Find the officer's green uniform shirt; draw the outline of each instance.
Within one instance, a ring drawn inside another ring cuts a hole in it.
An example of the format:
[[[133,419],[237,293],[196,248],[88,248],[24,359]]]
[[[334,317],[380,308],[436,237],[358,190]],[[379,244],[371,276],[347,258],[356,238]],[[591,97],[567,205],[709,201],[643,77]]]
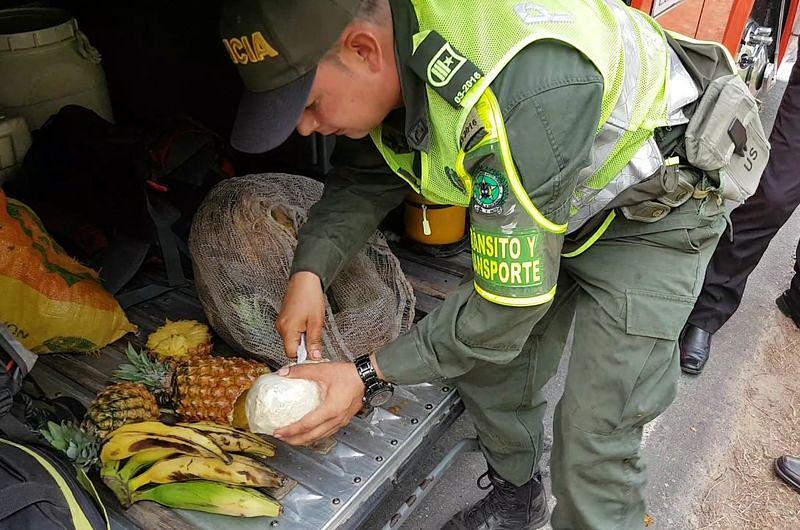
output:
[[[519,53],[503,70],[491,86],[501,105],[514,161],[532,201],[547,218],[559,224],[567,221],[569,198],[577,182],[578,172],[587,165],[601,110],[603,91],[603,77],[579,51],[564,44],[546,41],[534,43]],[[535,323],[546,313],[551,304],[519,308],[500,306],[478,296],[471,284],[460,287],[410,332],[377,353],[378,364],[388,380],[403,385],[459,376],[469,371],[477,359],[503,364],[516,357]],[[400,203],[410,188],[391,171],[369,138],[361,140],[338,139],[332,162],[336,168],[327,180],[322,200],[312,208],[310,218],[300,231],[292,272],[309,271],[319,275],[326,289],[344,264],[361,248],[387,213]],[[415,16],[409,2],[392,1],[396,48],[405,108],[390,115],[384,125],[384,136],[414,151],[426,150],[429,131],[428,109],[424,81],[410,69],[411,37],[417,30]]]

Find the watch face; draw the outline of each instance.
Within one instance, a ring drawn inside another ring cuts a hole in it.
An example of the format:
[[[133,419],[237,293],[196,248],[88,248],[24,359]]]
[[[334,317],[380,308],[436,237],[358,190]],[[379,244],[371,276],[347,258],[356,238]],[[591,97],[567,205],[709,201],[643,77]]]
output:
[[[386,388],[378,391],[373,394],[369,399],[369,405],[372,407],[379,407],[385,404],[389,401],[393,394],[392,390]]]

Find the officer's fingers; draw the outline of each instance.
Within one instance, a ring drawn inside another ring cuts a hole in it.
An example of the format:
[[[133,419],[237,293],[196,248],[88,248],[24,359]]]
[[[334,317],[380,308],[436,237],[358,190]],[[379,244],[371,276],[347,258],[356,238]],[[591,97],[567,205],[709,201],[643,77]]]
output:
[[[280,429],[274,433],[276,437],[296,445],[305,440],[305,435],[310,432],[314,431],[322,425],[326,424],[337,417],[338,415],[332,408],[324,404],[312,411],[296,422]]]
[[[329,424],[332,423],[330,430],[320,435],[319,435],[317,439],[322,439],[331,437],[335,434],[340,430],[348,425],[352,420],[354,416],[349,414],[343,414],[345,415],[340,415],[335,418],[333,418]]]
[[[290,378],[303,379],[315,381],[320,384],[321,384],[324,389],[327,385],[325,378],[327,366],[324,365],[326,364],[308,363],[282,367],[277,373],[278,375]]]
[[[283,438],[284,441],[292,445],[309,445],[323,438],[328,437],[337,432],[342,427],[339,418],[334,418],[306,432],[287,438]]]
[[[303,275],[293,275],[290,279],[287,288],[276,323],[276,328],[283,340],[284,344],[284,348],[288,356],[292,358],[296,357],[297,348],[300,343],[300,336],[302,332],[306,331],[307,322],[309,317],[307,308],[304,301],[305,297],[303,293]]]
[[[284,338],[284,345],[285,351],[287,355],[290,359],[295,359],[297,356],[297,350],[300,344],[302,332],[299,331],[292,334],[287,334]]]
[[[308,319],[306,335],[307,333],[307,349],[312,359],[318,360],[322,358],[323,347],[322,338],[324,321],[322,316],[314,316]]]
[[[325,438],[330,438],[336,434],[340,430],[346,426],[348,422],[343,424],[338,420],[331,429],[327,432],[319,436],[318,440],[327,439]]]
[[[286,353],[289,358],[296,358],[297,354],[297,349],[300,343],[302,331],[296,330],[299,326],[288,324],[285,322],[276,323],[276,327],[283,340],[284,348]]]

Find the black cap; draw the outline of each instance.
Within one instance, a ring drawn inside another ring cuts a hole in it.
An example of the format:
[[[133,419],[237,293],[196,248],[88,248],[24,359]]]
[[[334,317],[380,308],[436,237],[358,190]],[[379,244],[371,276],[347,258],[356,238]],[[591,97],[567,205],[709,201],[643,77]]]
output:
[[[314,81],[317,65],[355,16],[361,0],[229,0],[224,3],[220,25],[221,36],[232,61],[236,64],[245,86],[231,137],[231,143],[236,149],[250,153],[261,153],[277,147],[291,135],[303,112]]]

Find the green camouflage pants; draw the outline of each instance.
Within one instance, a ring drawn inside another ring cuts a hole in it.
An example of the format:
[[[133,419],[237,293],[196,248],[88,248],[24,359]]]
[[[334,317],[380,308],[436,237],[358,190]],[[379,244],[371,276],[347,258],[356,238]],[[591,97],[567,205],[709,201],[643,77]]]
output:
[[[555,410],[551,472],[557,504],[552,521],[554,529],[622,529],[643,528],[645,472],[639,449],[644,425],[662,413],[674,399],[679,373],[678,337],[702,286],[706,266],[725,226],[724,208],[711,196],[703,201],[693,199],[659,222],[650,224],[617,219],[600,240],[578,258],[562,259],[557,294],[548,313],[536,324],[520,355],[506,365],[480,365],[455,381],[474,422],[487,460],[500,475],[517,484],[527,482],[537,468],[542,451],[545,402],[540,390],[556,371],[574,320],[574,333],[564,393]]]

